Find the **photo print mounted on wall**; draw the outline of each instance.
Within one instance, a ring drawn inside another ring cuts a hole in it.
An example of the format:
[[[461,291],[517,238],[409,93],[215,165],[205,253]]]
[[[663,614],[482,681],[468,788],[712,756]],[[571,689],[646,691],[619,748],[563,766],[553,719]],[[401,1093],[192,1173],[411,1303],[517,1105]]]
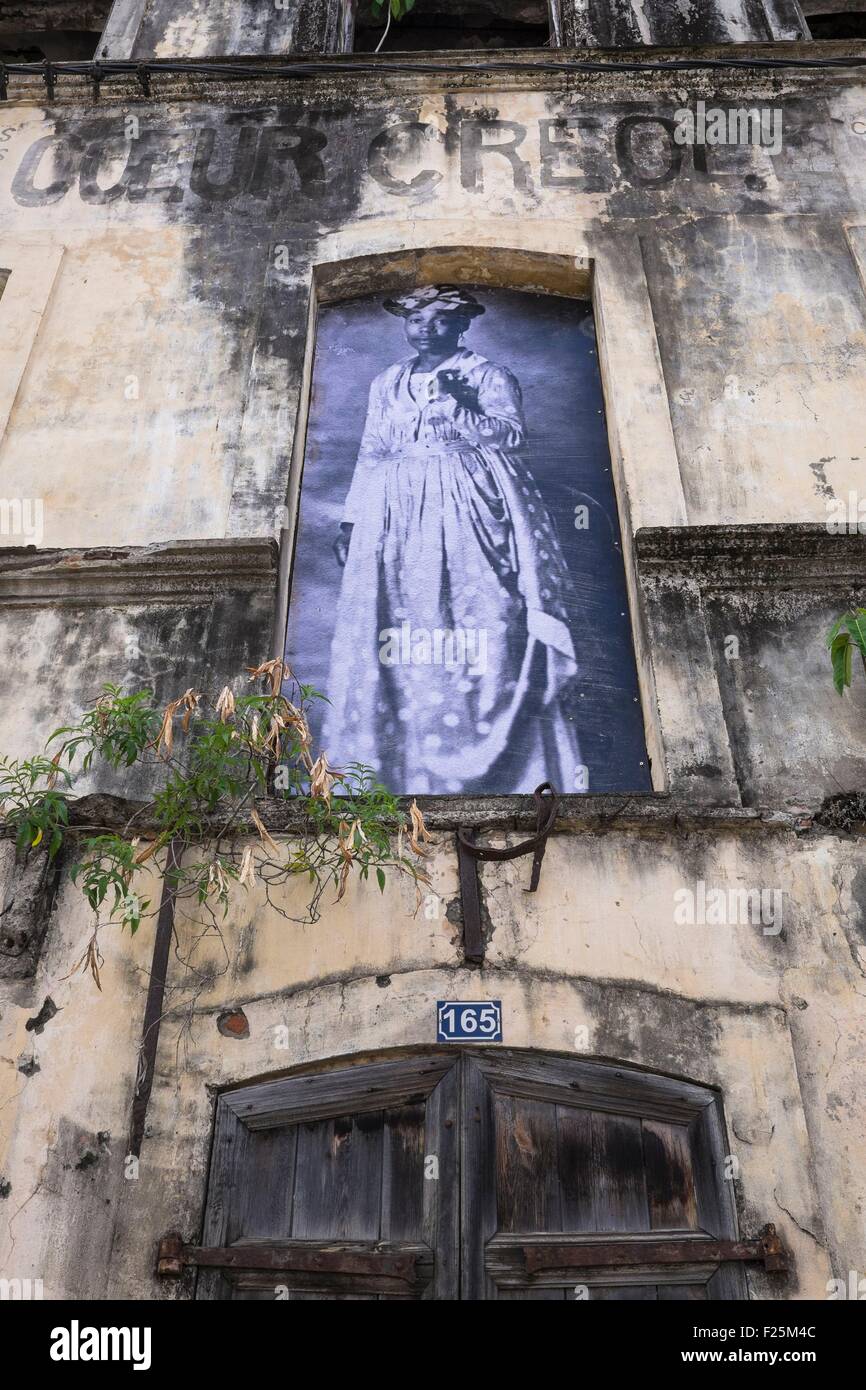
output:
[[[646,791],[651,788],[591,307],[588,301],[529,292],[439,284],[327,305],[320,308],[285,659],[331,701],[317,706],[314,739],[335,768],[362,761],[399,794],[526,794],[546,780],[562,792]]]

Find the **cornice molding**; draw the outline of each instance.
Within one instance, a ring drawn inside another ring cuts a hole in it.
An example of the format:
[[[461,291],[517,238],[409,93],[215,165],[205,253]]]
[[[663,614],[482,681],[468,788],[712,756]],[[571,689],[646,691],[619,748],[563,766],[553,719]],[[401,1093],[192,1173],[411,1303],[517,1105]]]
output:
[[[223,592],[272,592],[276,585],[279,549],[275,540],[266,538],[176,541],[147,546],[67,550],[39,550],[34,547],[0,549],[0,608],[137,606],[152,603],[199,603]]]
[[[834,534],[825,525],[809,523],[694,526],[675,528],[642,528],[635,533],[635,551],[639,572],[649,580],[692,578],[704,588],[741,590],[775,586],[843,589],[853,584],[866,585],[866,535],[855,531]]]
[[[757,834],[845,834],[841,829],[817,823],[815,808],[783,806],[748,808],[725,805],[699,805],[689,798],[658,793],[561,795],[554,834],[597,834],[618,831],[635,831],[649,835],[682,834],[697,832]],[[428,828],[444,836],[460,827],[496,834],[525,834],[537,826],[537,805],[532,796],[417,796],[416,801],[423,813]],[[98,791],[70,801],[70,827],[83,831],[122,829],[134,817],[138,831],[145,835],[156,828],[141,802]],[[257,798],[254,807],[269,832],[289,836],[309,833],[309,821],[292,801],[279,798]],[[254,833],[248,827],[216,816],[209,823],[209,832],[244,839]],[[0,843],[13,832],[0,825]],[[408,811],[410,797],[403,797],[400,804]]]
[[[22,608],[200,602],[222,592],[274,592],[280,552],[274,538],[173,541],[148,546],[41,550],[34,547],[0,548],[0,608]],[[693,579],[704,588],[744,590],[774,586],[842,589],[866,584],[866,533],[833,533],[817,523],[639,528],[634,539],[636,560],[643,580],[660,582]]]
[[[159,69],[159,59],[142,60],[149,72],[146,95],[137,73],[106,76],[99,82],[98,104],[194,102],[243,106],[284,105],[299,98],[312,105],[350,94],[353,102],[368,92],[370,96],[458,90],[561,90],[606,100],[640,100],[686,87],[695,96],[714,91],[765,93],[776,98],[795,89],[834,88],[846,82],[863,83],[863,71],[856,67],[783,67],[785,60],[865,59],[866,46],[859,40],[811,42],[799,41],[707,45],[688,49],[655,47],[612,49],[516,49],[482,53],[463,50],[408,54],[318,54],[169,59],[164,63],[191,61],[199,71],[182,74]],[[9,73],[7,106],[90,106],[94,104],[93,76],[81,70],[75,76],[59,68],[53,102],[48,102],[43,77]],[[220,73],[225,66],[271,70],[237,80]],[[781,65],[774,68],[750,67],[748,62],[767,60]],[[665,63],[685,66],[664,70],[653,66]],[[543,64],[561,63],[564,70],[552,71]],[[731,67],[700,67],[718,61]]]

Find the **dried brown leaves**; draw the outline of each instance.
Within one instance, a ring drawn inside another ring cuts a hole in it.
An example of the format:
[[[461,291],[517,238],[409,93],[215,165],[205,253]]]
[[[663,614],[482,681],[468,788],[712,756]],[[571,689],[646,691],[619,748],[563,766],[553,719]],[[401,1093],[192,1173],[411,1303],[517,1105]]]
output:
[[[264,846],[277,856],[280,852],[278,846],[271,836],[255,809],[253,807],[250,812],[250,817],[259,835],[261,841]]]
[[[331,790],[336,779],[334,774],[335,770],[330,767],[326,753],[322,752],[310,769],[310,797],[323,800],[330,810],[331,796]]]
[[[218,697],[215,708],[218,716],[221,723],[227,723],[234,717],[235,711],[235,697],[230,687],[225,686]]]
[[[430,852],[424,847],[424,843],[434,843],[432,837],[427,829],[422,813],[418,807],[414,798],[409,810],[411,828],[409,836],[410,846],[414,853],[420,857],[426,857]]]
[[[249,678],[250,682],[258,678],[269,679],[271,683],[271,696],[279,695],[284,681],[292,677],[291,667],[278,658],[264,662],[255,667],[245,667],[250,674]]]
[[[183,708],[182,728],[184,732],[188,732],[193,711],[198,707],[201,697],[200,693],[189,687],[183,695],[168,703],[163,714],[162,725],[155,741],[156,751],[167,758],[171,756],[174,739],[173,720],[178,711]]]

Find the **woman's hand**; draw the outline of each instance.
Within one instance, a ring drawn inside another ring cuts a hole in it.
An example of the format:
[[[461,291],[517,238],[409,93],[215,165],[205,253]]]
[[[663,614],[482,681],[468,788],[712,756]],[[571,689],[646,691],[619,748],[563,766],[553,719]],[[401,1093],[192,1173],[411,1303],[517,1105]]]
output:
[[[437,373],[436,381],[440,392],[453,398],[459,407],[477,412],[479,408],[477,391],[469,385],[465,379],[457,370],[448,369]]]
[[[338,563],[342,569],[345,565],[347,560],[353,525],[352,523],[341,523],[340,532],[334,541],[332,548]]]

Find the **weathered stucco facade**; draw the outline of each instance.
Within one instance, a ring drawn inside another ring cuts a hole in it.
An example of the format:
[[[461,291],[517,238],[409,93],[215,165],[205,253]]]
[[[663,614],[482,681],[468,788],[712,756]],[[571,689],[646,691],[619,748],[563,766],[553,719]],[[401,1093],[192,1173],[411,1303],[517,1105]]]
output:
[[[527,860],[481,867],[486,956],[480,970],[464,962],[454,828],[474,825],[493,845],[522,837],[535,818],[530,798],[427,800],[438,907],[417,913],[410,888],[389,882],[384,895],[358,883],[312,927],[290,923],[253,891],[237,900],[217,941],[196,920],[179,919],[137,1178],[125,1163],[154,938],[152,920],[134,937],[103,931],[102,992],[76,966],[92,929],[77,888],[5,848],[0,975],[0,1269],[9,1278],[43,1278],[46,1297],[188,1298],[191,1285],[154,1278],[155,1243],[168,1230],[200,1234],[217,1093],[324,1061],[432,1046],[437,999],[502,999],[506,1047],[600,1059],[716,1088],[725,1108],[731,1191],[742,1237],[773,1221],[793,1259],[786,1279],[748,1266],[753,1299],[825,1298],[828,1280],[865,1270],[866,895],[861,810],[826,809],[827,798],[862,791],[866,774],[866,690],[834,695],[824,637],[835,616],[863,599],[864,539],[857,509],[866,452],[866,79],[858,67],[761,66],[761,61],[866,54],[863,43],[813,44],[795,0],[694,3],[675,25],[671,6],[561,3],[554,19],[567,50],[442,58],[335,58],[330,69],[232,80],[171,72],[105,78],[96,103],[88,77],[60,74],[50,101],[38,76],[9,75],[0,131],[0,466],[4,499],[43,499],[42,535],[6,535],[0,563],[0,749],[22,757],[110,682],[152,686],[165,701],[192,685],[215,687],[281,650],[318,304],[441,280],[592,297],[654,791],[633,797],[565,796],[535,896],[526,895]],[[339,54],[347,22],[338,6],[300,0],[295,18],[241,21],[248,7],[118,0],[96,54],[106,60]],[[673,113],[698,103],[781,111],[782,147],[679,145]],[[774,925],[680,921],[678,893],[777,890],[783,907]],[[116,824],[147,787],[122,776],[78,805],[75,822]],[[628,63],[731,58],[753,65],[636,71]],[[258,810],[273,835],[292,834],[286,808],[263,799]],[[585,60],[590,49],[604,70],[543,70],[539,58]],[[219,1032],[218,1016],[242,1008],[250,1035]],[[842,534],[827,525],[836,502],[855,518]]]

